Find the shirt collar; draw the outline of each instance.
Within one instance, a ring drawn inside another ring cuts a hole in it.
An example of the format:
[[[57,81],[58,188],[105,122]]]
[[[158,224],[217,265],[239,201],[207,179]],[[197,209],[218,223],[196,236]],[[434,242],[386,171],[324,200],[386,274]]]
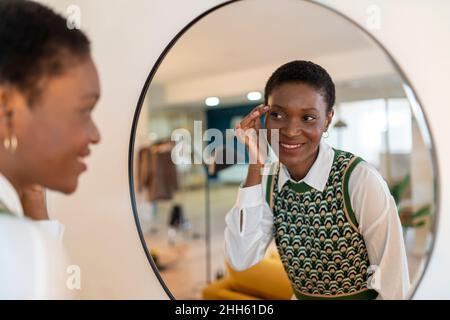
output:
[[[19,196],[15,189],[9,181],[4,176],[0,174],[0,201],[14,214],[20,217],[23,217],[23,211]]]
[[[278,179],[278,190],[281,190],[286,181],[290,180],[296,183],[304,182],[319,191],[323,191],[328,180],[329,174],[333,163],[334,155],[334,150],[322,139],[319,146],[319,152],[317,157],[311,168],[303,179],[299,181],[295,181],[291,176],[286,166],[280,163],[280,173]]]

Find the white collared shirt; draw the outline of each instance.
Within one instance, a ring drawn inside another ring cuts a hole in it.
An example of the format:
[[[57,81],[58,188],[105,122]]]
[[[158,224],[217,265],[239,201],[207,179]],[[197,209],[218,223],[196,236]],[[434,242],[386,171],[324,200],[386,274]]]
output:
[[[349,192],[351,204],[357,221],[359,232],[363,235],[371,265],[375,267],[375,272],[369,281],[379,294],[378,299],[407,299],[410,286],[408,267],[402,229],[395,202],[385,181],[373,166],[365,162],[361,162],[354,168],[349,180]],[[226,215],[225,244],[225,257],[233,268],[237,270],[244,270],[260,262],[264,257],[267,249],[273,238],[273,214],[265,199],[267,175],[263,175],[261,184],[244,188],[240,186],[236,203]],[[322,140],[317,158],[305,177],[299,181],[293,180],[285,166],[280,163],[280,173],[278,181],[279,191],[286,181],[303,182],[322,192],[326,184],[333,162],[334,150]],[[241,211],[242,213],[242,230],[241,227]]]
[[[62,238],[64,231],[64,226],[56,220],[49,220],[35,221],[25,217],[18,194],[11,184],[4,176],[0,174],[0,200],[9,210],[12,214],[0,214],[0,300],[5,299],[67,299],[72,297],[66,285],[66,268],[68,264],[68,259],[62,243]]]

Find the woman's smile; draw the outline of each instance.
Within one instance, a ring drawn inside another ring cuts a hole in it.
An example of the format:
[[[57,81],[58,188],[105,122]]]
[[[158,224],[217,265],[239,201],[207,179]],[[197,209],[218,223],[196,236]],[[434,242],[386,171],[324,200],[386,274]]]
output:
[[[286,153],[296,153],[300,150],[301,150],[305,143],[300,143],[284,142],[280,142],[280,150]]]
[[[80,168],[80,171],[83,172],[87,170],[87,166],[83,159],[89,156],[90,152],[90,150],[89,149],[85,149],[79,154],[77,158],[77,162]]]
[[[83,158],[79,158],[78,157],[77,162],[80,168],[80,171],[83,172],[87,170],[87,166],[81,159]]]

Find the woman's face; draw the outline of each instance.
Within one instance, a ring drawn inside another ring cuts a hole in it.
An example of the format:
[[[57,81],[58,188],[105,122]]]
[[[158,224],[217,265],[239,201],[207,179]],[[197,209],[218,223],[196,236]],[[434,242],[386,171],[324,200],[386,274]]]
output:
[[[88,168],[82,160],[90,154],[89,144],[99,143],[100,137],[99,132],[91,116],[92,111],[100,96],[99,78],[94,64],[90,58],[70,66],[62,75],[50,78],[45,85],[42,94],[36,104],[30,108],[27,104],[25,99],[17,99],[14,111],[14,126],[18,141],[18,147],[14,155],[17,166],[20,166],[22,180],[28,183],[39,184],[47,188],[67,193],[75,192],[79,175]]]
[[[327,106],[322,94],[309,85],[301,83],[286,83],[275,88],[268,97],[268,104],[270,108],[266,116],[266,121],[265,125],[268,130],[268,136],[271,137],[271,129],[279,129],[279,160],[290,169],[293,171],[297,167],[303,163],[313,163],[315,159],[318,148],[323,132],[327,131],[328,126],[331,122],[333,115],[333,111],[327,113]]]

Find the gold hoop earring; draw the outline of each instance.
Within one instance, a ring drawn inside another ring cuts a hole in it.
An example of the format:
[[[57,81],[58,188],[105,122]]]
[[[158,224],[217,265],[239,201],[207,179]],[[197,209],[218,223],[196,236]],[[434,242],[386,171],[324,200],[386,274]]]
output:
[[[16,135],[15,136],[14,134],[9,137],[6,137],[3,142],[3,144],[4,148],[12,153],[14,153],[16,150],[18,146],[18,141]]]
[[[13,115],[13,112],[14,111],[10,110],[6,112],[6,122],[8,126],[11,133],[10,137],[5,137],[3,141],[3,145],[5,149],[13,153],[17,150],[18,145],[18,141],[17,136],[13,133],[14,131],[12,127],[12,123],[11,123]]]

